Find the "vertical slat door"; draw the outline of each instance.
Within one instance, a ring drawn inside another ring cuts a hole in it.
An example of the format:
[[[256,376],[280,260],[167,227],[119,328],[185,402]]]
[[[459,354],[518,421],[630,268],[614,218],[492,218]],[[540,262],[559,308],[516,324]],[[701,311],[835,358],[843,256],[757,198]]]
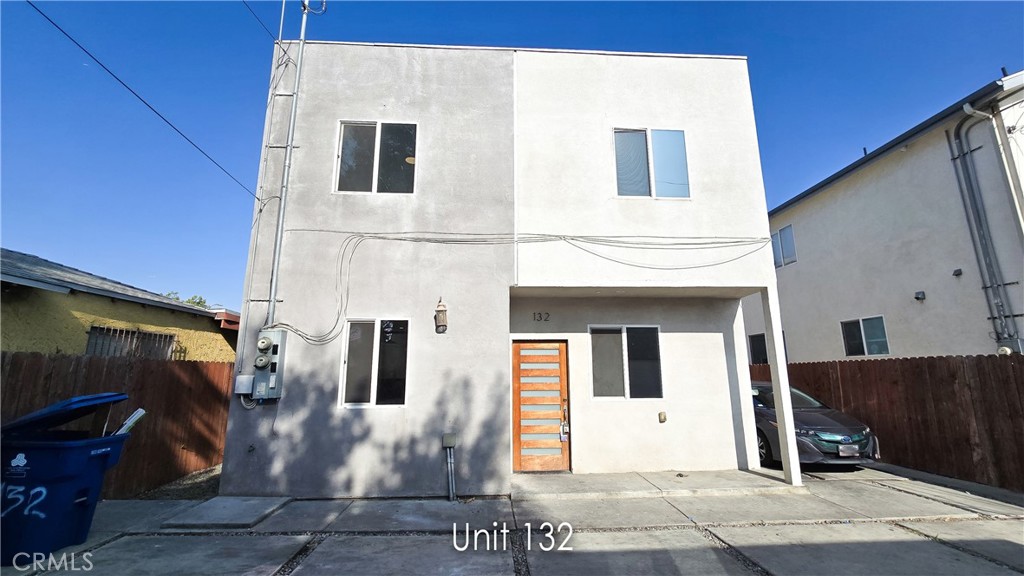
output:
[[[568,434],[562,434],[562,425],[568,426],[568,384],[566,359],[567,345],[563,342],[514,342],[513,347],[513,470],[517,472],[569,470],[570,460]]]

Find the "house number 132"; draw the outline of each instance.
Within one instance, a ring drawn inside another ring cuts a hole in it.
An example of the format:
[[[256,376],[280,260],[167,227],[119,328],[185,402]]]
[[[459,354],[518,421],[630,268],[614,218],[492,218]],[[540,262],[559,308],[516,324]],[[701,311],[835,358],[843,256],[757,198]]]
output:
[[[546,322],[549,321],[550,313],[544,312],[533,312],[533,320],[538,322],[542,321]]]

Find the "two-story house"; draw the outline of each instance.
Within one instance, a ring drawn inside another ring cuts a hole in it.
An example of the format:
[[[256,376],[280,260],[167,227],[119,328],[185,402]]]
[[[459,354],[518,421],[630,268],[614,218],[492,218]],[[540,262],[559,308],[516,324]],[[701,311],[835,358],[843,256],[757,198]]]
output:
[[[769,212],[788,357],[797,362],[871,358],[995,354],[998,350],[1021,352],[1024,335],[1024,195],[1021,184],[1024,179],[1024,71],[987,84]],[[762,315],[758,299],[747,298],[743,303],[752,364],[767,362]]]
[[[294,60],[274,70],[246,285],[236,391],[241,399],[232,404],[221,488],[223,494],[283,494],[306,497],[443,495],[448,488],[442,435],[454,434],[455,479],[461,494],[508,494],[513,473],[536,471],[598,472],[741,469],[758,467],[741,298],[755,293],[765,300],[767,324],[778,328],[775,280],[747,65],[742,57],[309,42],[285,45]],[[276,278],[274,237],[277,221],[282,222]],[[787,478],[799,484],[795,460],[786,460]],[[788,398],[784,371],[776,397]],[[286,189],[285,215],[279,219],[280,198]],[[297,91],[295,63],[302,65]]]

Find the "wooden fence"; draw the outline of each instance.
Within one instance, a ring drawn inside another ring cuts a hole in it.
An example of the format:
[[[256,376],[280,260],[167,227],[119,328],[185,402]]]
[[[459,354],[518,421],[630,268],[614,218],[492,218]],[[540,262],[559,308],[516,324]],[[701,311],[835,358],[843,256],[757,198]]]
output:
[[[933,473],[1024,492],[1024,359],[1021,355],[1001,356],[992,355],[817,362],[788,364],[789,383],[833,407],[853,416],[870,426],[880,439],[882,461]],[[771,379],[769,365],[751,365],[751,379],[767,381]]]
[[[222,460],[233,373],[233,363],[149,360],[87,356],[48,356],[36,353],[4,352],[0,356],[0,415],[4,422],[73,396],[106,392],[125,392],[129,399],[113,406],[109,418],[110,427],[116,427],[137,408],[144,408],[147,414],[132,430],[119,462],[106,476],[103,494],[105,498],[126,498],[149,490],[193,472],[219,464]]]

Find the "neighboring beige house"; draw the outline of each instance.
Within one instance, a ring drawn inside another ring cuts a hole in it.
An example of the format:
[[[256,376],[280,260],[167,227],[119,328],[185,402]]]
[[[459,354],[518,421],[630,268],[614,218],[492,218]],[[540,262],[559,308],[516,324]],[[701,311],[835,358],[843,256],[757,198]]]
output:
[[[1005,346],[1020,353],[1024,311],[1024,224],[1021,182],[1024,178],[1024,73],[1019,72],[986,85],[816,185],[769,212],[787,353],[791,362],[868,358],[990,354]],[[742,302],[752,364],[765,362],[760,302],[748,298]]]
[[[509,494],[513,473],[536,471],[602,472],[743,469],[759,467],[740,299],[753,293],[766,300],[778,326],[775,280],[747,63],[743,57],[438,46],[376,45],[316,41],[286,46],[304,70],[294,99],[295,64],[280,59],[267,116],[260,186],[243,307],[236,395],[230,411],[221,493],[309,497],[440,496],[448,492],[443,435],[456,433],[454,474],[459,494]],[[785,461],[789,481],[799,485],[792,429],[783,421],[793,458]],[[280,274],[272,277],[276,230],[282,202]],[[775,396],[789,398],[784,371]],[[296,102],[296,122],[289,128],[291,102]]]
[[[2,248],[0,252],[0,309],[1,323],[0,346],[3,351],[77,355],[126,356],[162,359],[230,362],[234,360],[238,329],[238,314],[227,310],[209,310],[182,303],[167,297],[25,253]]]

